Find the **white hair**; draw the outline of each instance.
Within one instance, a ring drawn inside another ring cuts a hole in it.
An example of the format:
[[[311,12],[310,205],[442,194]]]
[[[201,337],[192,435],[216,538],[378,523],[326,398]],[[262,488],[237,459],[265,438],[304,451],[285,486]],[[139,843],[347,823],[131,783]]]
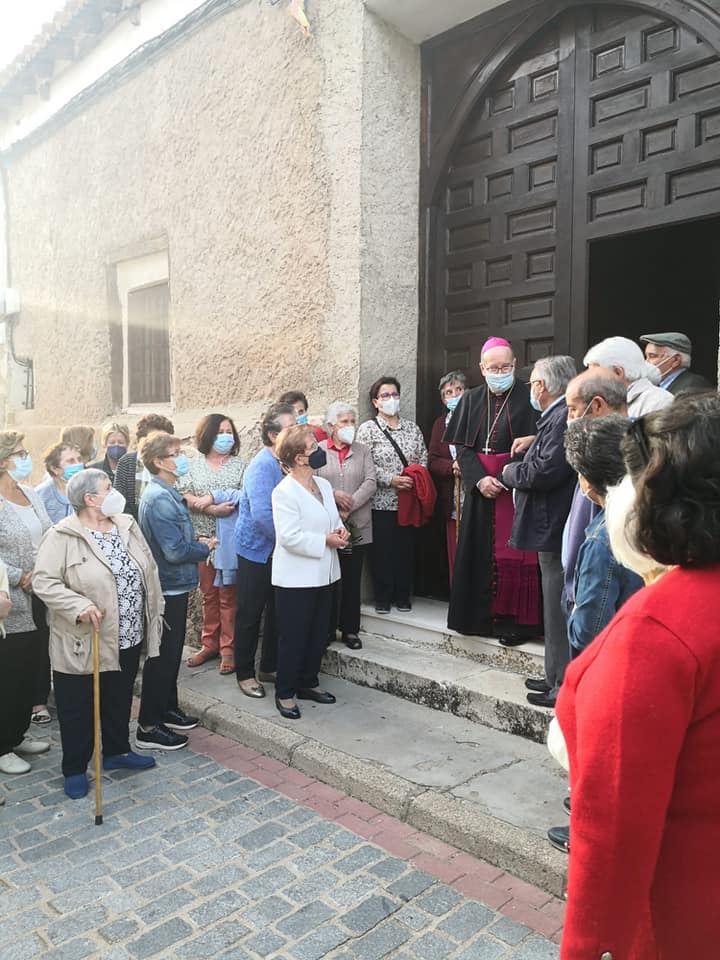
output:
[[[572,357],[561,355],[552,355],[537,360],[534,365],[533,370],[538,379],[542,379],[549,394],[556,396],[564,393],[568,384],[577,374],[575,363]]]
[[[325,422],[334,425],[337,421],[338,417],[349,413],[356,417],[356,410],[350,405],[341,401],[336,401],[328,407],[325,417]]]
[[[93,468],[88,468],[76,473],[68,482],[66,490],[67,498],[76,513],[86,508],[85,495],[97,494],[99,484],[103,479],[108,480],[107,474],[103,471]]]
[[[640,550],[637,540],[636,491],[630,475],[626,475],[618,485],[609,489],[606,496],[605,513],[605,522],[613,555],[619,563],[644,578],[667,569],[652,557]]]
[[[624,337],[617,336],[607,338],[594,346],[586,353],[583,362],[586,367],[593,365],[610,368],[617,367],[623,369],[626,380],[633,382],[643,377],[648,379],[651,383],[658,384],[661,378],[661,373],[654,365],[645,360],[642,350],[636,342]]]

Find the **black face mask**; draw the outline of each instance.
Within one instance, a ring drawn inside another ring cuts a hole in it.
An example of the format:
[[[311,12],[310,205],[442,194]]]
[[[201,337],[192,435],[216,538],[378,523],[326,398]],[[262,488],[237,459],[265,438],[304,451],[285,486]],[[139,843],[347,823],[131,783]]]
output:
[[[308,456],[308,465],[315,470],[319,469],[326,465],[327,459],[326,451],[323,448],[319,447]]]

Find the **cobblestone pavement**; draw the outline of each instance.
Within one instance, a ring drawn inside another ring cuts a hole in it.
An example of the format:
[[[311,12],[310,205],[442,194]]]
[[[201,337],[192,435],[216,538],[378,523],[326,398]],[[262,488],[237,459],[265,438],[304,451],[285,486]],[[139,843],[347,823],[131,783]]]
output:
[[[562,921],[562,904],[547,894],[289,768],[202,729],[193,732],[190,749],[159,757],[157,769],[137,774],[117,772],[104,776],[104,825],[95,827],[92,791],[86,800],[70,802],[62,793],[58,747],[34,762],[31,774],[1,780],[8,804],[0,810],[0,960],[51,960],[168,958],[310,960],[324,957],[348,960],[556,960],[557,942]]]

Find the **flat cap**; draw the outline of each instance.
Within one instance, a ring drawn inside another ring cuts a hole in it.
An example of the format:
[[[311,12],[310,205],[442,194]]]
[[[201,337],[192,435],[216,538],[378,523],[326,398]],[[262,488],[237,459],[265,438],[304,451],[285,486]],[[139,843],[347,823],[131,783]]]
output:
[[[644,343],[651,343],[660,346],[664,346],[690,355],[692,352],[692,344],[689,338],[685,334],[677,332],[663,332],[665,333],[648,334],[640,336],[639,340]]]

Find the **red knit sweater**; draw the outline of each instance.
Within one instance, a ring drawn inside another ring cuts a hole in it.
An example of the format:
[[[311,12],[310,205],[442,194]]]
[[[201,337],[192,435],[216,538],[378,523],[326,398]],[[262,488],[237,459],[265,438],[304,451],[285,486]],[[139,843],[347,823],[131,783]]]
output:
[[[589,648],[569,667],[557,704],[557,716],[568,746],[572,794],[571,839],[566,923],[560,960],[597,960],[607,951],[616,960],[716,960],[720,955],[720,565],[696,570],[674,570],[630,599]]]

